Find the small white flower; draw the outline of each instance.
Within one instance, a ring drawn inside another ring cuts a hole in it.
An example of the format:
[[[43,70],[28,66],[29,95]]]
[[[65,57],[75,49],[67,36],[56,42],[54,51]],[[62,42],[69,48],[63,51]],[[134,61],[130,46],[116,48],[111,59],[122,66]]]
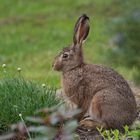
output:
[[[21,68],[19,66],[17,69],[18,72],[21,72]]]
[[[19,117],[22,117],[22,114],[19,114]]]
[[[46,85],[43,83],[42,86],[44,89]]]
[[[6,68],[6,64],[4,64],[3,63],[2,68]]]

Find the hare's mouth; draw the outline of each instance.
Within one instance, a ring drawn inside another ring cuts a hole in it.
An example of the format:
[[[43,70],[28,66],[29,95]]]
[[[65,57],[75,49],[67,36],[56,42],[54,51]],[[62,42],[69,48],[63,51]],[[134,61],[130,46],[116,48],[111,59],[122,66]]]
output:
[[[61,71],[62,68],[61,65],[53,64],[52,67],[53,70],[57,71]]]

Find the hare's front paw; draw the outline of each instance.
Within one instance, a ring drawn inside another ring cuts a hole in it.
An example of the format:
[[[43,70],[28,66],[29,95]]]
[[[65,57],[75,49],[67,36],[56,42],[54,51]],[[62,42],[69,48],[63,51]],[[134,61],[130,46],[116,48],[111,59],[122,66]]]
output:
[[[92,120],[84,119],[84,120],[82,120],[79,122],[80,127],[86,128],[88,131],[89,129],[93,129],[94,128],[94,126],[97,126],[97,124],[94,122]],[[96,127],[95,128],[96,128]]]
[[[96,120],[92,120],[89,116],[89,118],[85,118],[85,119],[80,121],[79,123],[80,127],[86,128],[88,130],[94,130],[98,127],[99,128],[104,128],[105,126],[105,124],[97,121]]]
[[[64,100],[66,109],[68,109],[72,111],[72,110],[77,109],[77,105],[70,101],[69,99],[65,94],[63,90],[64,89],[59,89],[57,90],[56,91],[56,97]]]
[[[57,89],[56,92],[56,97],[61,98],[64,96],[63,93],[62,89]]]

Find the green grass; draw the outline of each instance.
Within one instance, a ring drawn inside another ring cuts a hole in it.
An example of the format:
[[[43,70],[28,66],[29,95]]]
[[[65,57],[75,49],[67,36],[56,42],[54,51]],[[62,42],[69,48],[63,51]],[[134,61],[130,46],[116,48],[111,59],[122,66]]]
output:
[[[104,130],[97,128],[99,132],[104,140],[122,140],[126,139],[139,140],[140,136],[140,130],[139,132],[140,124],[139,122],[136,122],[134,126],[133,124],[133,130],[132,128],[130,129],[127,125],[123,127],[124,131],[123,129],[124,132],[123,133],[117,129],[111,130]]]
[[[83,46],[85,58],[85,61],[89,63],[97,63],[111,66],[124,76],[127,80],[136,80],[140,82],[140,71],[139,73],[140,65],[140,54],[139,49],[140,39],[140,20],[133,21],[133,17],[131,20],[131,13],[140,13],[140,7],[139,0],[95,0],[78,0],[74,1],[70,0],[16,0],[0,0],[0,66],[5,63],[7,66],[5,74],[1,66],[0,69],[0,109],[1,107],[0,116],[0,128],[7,128],[8,124],[15,123],[20,120],[19,113],[23,114],[23,117],[27,116],[34,115],[35,110],[45,107],[50,107],[57,104],[59,102],[55,97],[54,91],[47,87],[43,88],[40,84],[44,83],[49,86],[56,87],[56,88],[60,87],[60,73],[52,71],[51,65],[56,54],[64,47],[71,43],[73,34],[73,28],[77,19],[81,14],[86,13],[90,18],[90,22],[91,30],[87,41]],[[124,32],[127,38],[122,46],[111,45],[109,42],[116,33],[122,31]],[[19,66],[21,69],[21,73],[16,72]],[[125,47],[123,51],[119,51],[121,47]],[[22,75],[27,80],[24,80],[21,76]],[[122,24],[120,19],[125,22]],[[132,48],[136,48],[137,52]],[[13,76],[9,76],[11,72]],[[35,82],[29,82],[31,81],[37,81]]]
[[[7,128],[9,124],[16,123],[21,120],[20,119],[19,114],[22,114],[23,118],[26,116],[34,115],[35,110],[37,110],[41,108],[48,107],[48,108],[58,104],[59,102],[59,101],[55,96],[55,90],[47,87],[43,87],[39,84],[33,82],[27,81],[20,77],[10,78],[11,77],[6,77],[1,80],[0,81],[0,109],[1,107],[0,116],[0,129],[2,129]]]
[[[11,1],[0,0],[0,60],[0,64],[6,63],[9,69],[13,71],[18,67],[21,67],[23,72],[22,73],[26,79],[41,81],[59,87],[60,83],[59,78],[60,78],[60,74],[56,72],[52,72],[51,67],[54,58],[57,53],[65,46],[71,43],[73,31],[73,27],[77,19],[82,13],[86,13],[90,16],[91,31],[87,41],[84,46],[84,53],[86,61],[92,63],[99,63],[111,66],[113,67],[123,74],[127,79],[134,80],[134,68],[123,68],[124,66],[114,62],[110,62],[106,57],[108,55],[110,47],[109,41],[112,36],[109,26],[113,26],[112,19],[118,17],[131,10],[131,11],[138,7],[138,0],[132,1],[119,1],[109,0],[105,1],[93,0],[79,0],[75,1],[67,0],[53,0],[55,1],[47,0],[42,0],[38,1],[30,0],[9,0]],[[121,69],[122,66],[123,72]],[[2,75],[0,72],[0,76]]]

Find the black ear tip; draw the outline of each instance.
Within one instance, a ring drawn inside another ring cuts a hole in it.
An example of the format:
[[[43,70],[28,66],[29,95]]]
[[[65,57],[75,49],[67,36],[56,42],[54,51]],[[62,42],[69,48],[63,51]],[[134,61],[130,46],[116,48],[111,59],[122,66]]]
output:
[[[85,18],[83,19],[88,19],[89,21],[89,17],[84,13],[84,15],[83,13],[81,17]]]

